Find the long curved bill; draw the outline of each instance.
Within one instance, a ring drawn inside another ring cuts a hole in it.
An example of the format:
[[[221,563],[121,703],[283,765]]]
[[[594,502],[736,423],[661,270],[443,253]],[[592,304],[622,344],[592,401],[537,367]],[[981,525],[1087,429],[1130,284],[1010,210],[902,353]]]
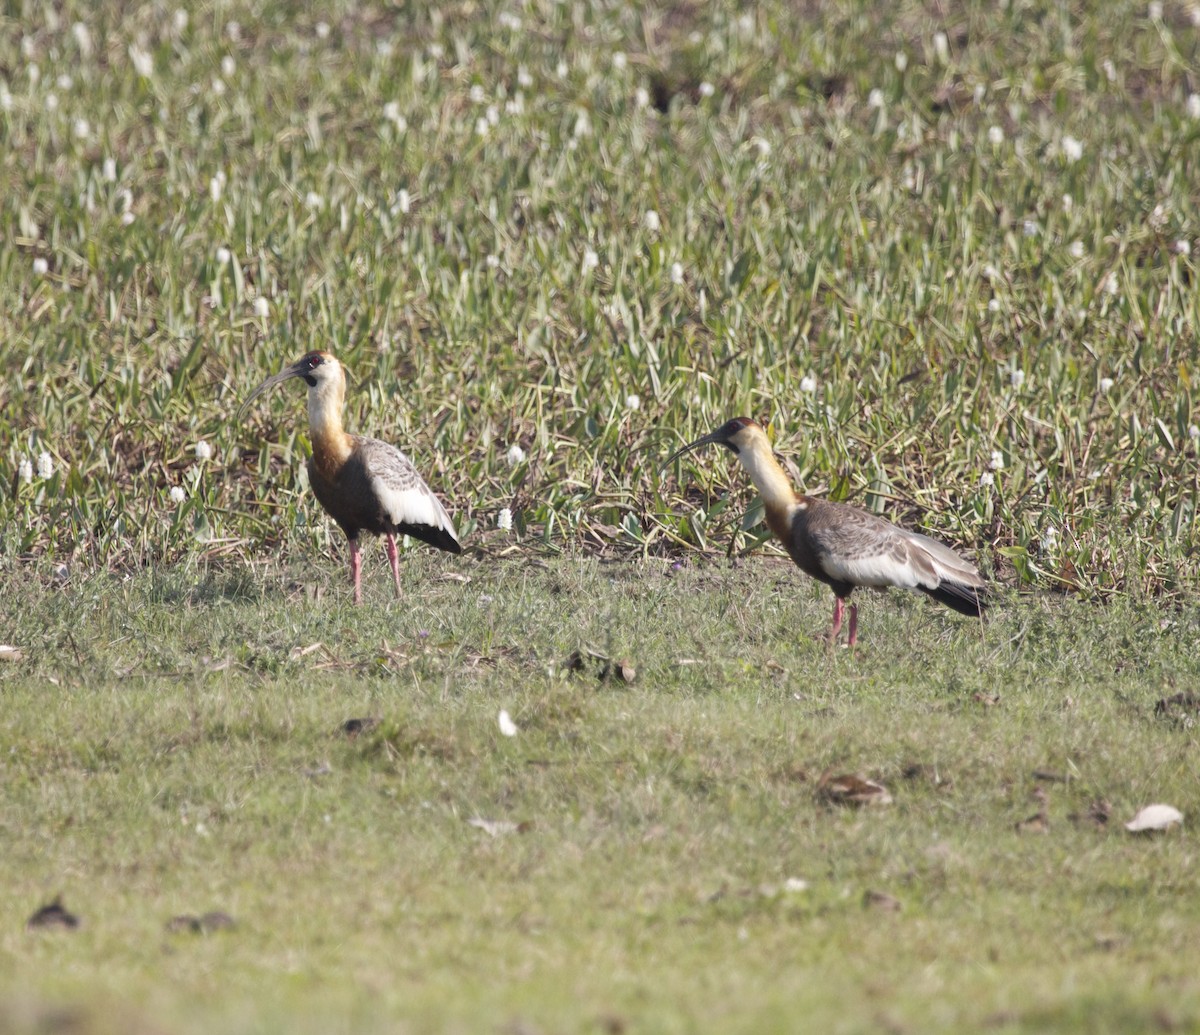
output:
[[[268,378],[252,391],[239,408],[236,416],[240,420],[250,405],[252,401],[274,386],[290,379],[302,376],[304,369],[300,360],[280,372]]]
[[[660,466],[660,472],[681,456],[704,445],[721,442],[721,431],[719,430],[705,435],[698,439],[682,447],[665,460]]]

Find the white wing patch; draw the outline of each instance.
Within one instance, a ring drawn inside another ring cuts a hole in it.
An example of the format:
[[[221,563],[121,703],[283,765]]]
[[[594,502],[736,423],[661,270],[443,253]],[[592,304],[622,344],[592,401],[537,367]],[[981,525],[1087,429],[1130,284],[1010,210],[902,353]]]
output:
[[[376,440],[365,440],[363,453],[368,477],[386,515],[395,524],[405,523],[442,529],[457,541],[457,537],[451,519],[440,502],[417,472],[415,467],[404,453],[394,447]]]
[[[922,581],[920,575],[906,555],[903,563],[891,552],[850,558],[827,554],[820,556],[819,561],[821,568],[833,579],[853,585],[868,587],[882,587],[893,586],[901,588],[915,589],[923,585],[931,589],[937,589],[938,579]]]

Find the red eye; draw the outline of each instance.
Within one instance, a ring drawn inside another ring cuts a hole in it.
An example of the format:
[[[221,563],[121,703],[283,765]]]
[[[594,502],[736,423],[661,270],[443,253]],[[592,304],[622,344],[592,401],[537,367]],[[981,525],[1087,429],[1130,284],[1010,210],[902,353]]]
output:
[[[321,365],[323,361],[322,357],[318,355],[313,355],[309,361],[309,368],[312,369]]]

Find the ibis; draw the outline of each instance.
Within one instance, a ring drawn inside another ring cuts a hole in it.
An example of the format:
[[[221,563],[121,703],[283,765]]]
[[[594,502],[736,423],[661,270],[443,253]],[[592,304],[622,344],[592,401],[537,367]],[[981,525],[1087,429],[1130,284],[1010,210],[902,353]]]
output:
[[[737,417],[674,453],[665,463],[708,443],[722,446],[735,454],[763,498],[767,523],[801,571],[832,588],[835,596],[830,642],[836,642],[842,626],[847,601],[855,587],[916,589],[958,612],[978,618],[985,607],[986,584],[975,567],[946,546],[926,536],[902,528],[853,506],[796,493],[774,456],[764,429],[750,418]],[[857,604],[849,605],[848,642],[852,647],[857,641]]]
[[[310,485],[320,504],[345,533],[349,546],[351,578],[356,605],[362,598],[359,536],[363,531],[384,536],[397,596],[401,595],[396,535],[406,535],[457,555],[462,550],[449,515],[405,454],[390,444],[371,438],[345,433],[342,418],[346,381],[341,363],[327,351],[312,351],[259,385],[247,398],[238,412],[240,417],[252,401],[268,389],[293,378],[302,379],[308,386],[307,406],[312,449],[308,467]]]

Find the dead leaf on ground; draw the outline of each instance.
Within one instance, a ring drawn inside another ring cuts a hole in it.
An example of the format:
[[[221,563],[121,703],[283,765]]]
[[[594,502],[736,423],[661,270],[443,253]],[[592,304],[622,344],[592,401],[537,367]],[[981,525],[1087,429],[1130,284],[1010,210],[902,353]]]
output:
[[[1134,833],[1150,833],[1167,830],[1182,823],[1184,818],[1181,812],[1172,806],[1164,804],[1150,804],[1139,810],[1131,820],[1124,825],[1127,830]]]
[[[519,822],[504,820],[490,820],[479,817],[474,817],[468,820],[469,825],[482,830],[491,836],[496,837],[514,833],[524,834],[532,828],[532,823],[527,821]]]
[[[1098,799],[1091,802],[1084,813],[1072,813],[1068,817],[1071,822],[1076,824],[1089,823],[1100,828],[1105,828],[1112,814],[1112,804],[1104,799]]]
[[[11,662],[21,662],[24,658],[24,654],[22,650],[14,646],[5,644],[0,644],[0,661]]]
[[[354,718],[347,720],[341,725],[340,730],[344,734],[351,739],[355,739],[361,734],[369,731],[378,725],[380,720],[375,717],[366,717],[364,718]]]
[[[885,892],[868,889],[864,895],[863,903],[865,907],[887,912],[899,912],[902,908],[902,904],[899,899]]]
[[[1154,710],[1156,717],[1185,728],[1190,728],[1200,722],[1200,694],[1189,692],[1181,692],[1157,701]]]
[[[170,933],[210,934],[222,930],[226,930],[234,928],[236,924],[232,917],[222,911],[211,911],[200,916],[184,915],[173,917],[166,925],[166,930]]]
[[[1000,694],[990,694],[982,692],[975,692],[972,699],[977,703],[987,708],[994,707],[1000,704],[1001,698]]]
[[[890,804],[894,799],[883,785],[854,774],[846,774],[838,776],[830,776],[828,770],[821,778],[817,787],[817,797],[826,803],[859,806],[876,806]]]
[[[454,572],[444,572],[438,576],[437,581],[452,581],[464,584],[468,584],[472,581],[472,577],[465,574]]]
[[[1039,769],[1034,769],[1031,774],[1033,779],[1048,782],[1068,782],[1068,776],[1061,774],[1051,771]]]
[[[1027,833],[1044,834],[1048,832],[1049,828],[1048,816],[1044,810],[1039,812],[1015,824],[1015,830],[1019,833]]]
[[[324,644],[319,641],[305,646],[296,646],[291,649],[289,656],[294,659],[305,657],[323,648]]]
[[[80,926],[80,918],[76,915],[69,912],[62,904],[61,896],[57,896],[52,902],[39,908],[27,921],[26,925],[27,929],[43,929],[59,928],[69,930],[74,930]]]
[[[612,665],[605,665],[600,674],[601,681],[612,677],[628,685],[634,682],[637,676],[636,669],[628,659],[620,659]]]

